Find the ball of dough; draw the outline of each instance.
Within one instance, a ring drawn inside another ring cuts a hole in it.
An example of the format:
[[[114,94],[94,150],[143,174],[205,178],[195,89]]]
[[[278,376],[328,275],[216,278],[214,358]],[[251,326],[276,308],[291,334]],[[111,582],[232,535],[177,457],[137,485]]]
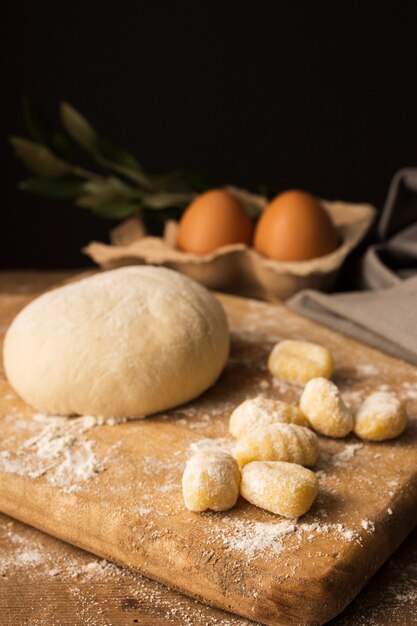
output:
[[[328,379],[319,377],[309,381],[305,387],[300,399],[300,408],[308,420],[313,429],[324,435],[337,438],[346,436],[353,430],[353,416],[351,412],[345,405],[335,384]]]
[[[221,306],[206,289],[183,275],[168,269],[145,266],[132,266],[105,272],[53,290],[39,297],[23,309],[14,320],[5,336],[4,361],[7,379],[24,400],[40,411],[62,415],[81,414],[109,417],[141,417],[176,406],[195,398],[215,382],[225,365],[229,350],[229,334],[226,317]]]
[[[355,434],[361,438],[373,441],[382,441],[392,439],[400,435],[405,430],[408,418],[405,407],[401,400],[392,392],[381,391],[377,391],[368,396],[356,414],[354,430]]]
[[[249,432],[238,441],[233,450],[233,454],[240,468],[253,461],[283,461],[302,465],[311,466],[317,462],[319,455],[319,445],[317,437],[314,432],[307,428],[293,424],[277,423],[272,425],[259,428],[255,431]]]
[[[229,429],[232,435],[237,438],[242,437],[251,432],[256,431],[261,427],[269,426],[278,423],[296,424],[300,426],[307,426],[309,423],[298,407],[273,398],[266,398],[259,396],[243,401],[233,412],[230,418]]]
[[[318,479],[313,472],[297,464],[285,462],[275,462],[255,461],[243,466],[240,492],[244,499],[255,505],[276,514],[291,518],[301,516],[309,510],[318,492]]]
[[[269,356],[268,363],[268,367],[272,375],[287,381],[300,384],[304,384],[313,378],[320,377],[330,378],[333,372],[334,366],[333,358],[331,352],[323,346],[306,341],[290,340],[283,340],[275,345]]]
[[[210,509],[216,511],[224,511],[234,506],[239,495],[241,476],[236,460],[226,452],[206,450],[198,453],[189,459],[186,465],[182,480],[183,496],[186,507],[191,511],[200,512]]]

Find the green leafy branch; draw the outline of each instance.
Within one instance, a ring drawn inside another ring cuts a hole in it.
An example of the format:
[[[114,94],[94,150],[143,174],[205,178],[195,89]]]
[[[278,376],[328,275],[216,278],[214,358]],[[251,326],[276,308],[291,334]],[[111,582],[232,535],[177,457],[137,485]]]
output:
[[[56,199],[72,199],[77,205],[88,209],[101,217],[111,219],[122,219],[139,214],[158,216],[163,219],[167,217],[178,217],[197,194],[207,188],[205,181],[196,175],[180,170],[161,175],[152,175],[146,172],[132,154],[117,144],[100,136],[88,120],[67,102],[60,103],[59,116],[63,130],[54,128],[44,116],[26,100],[23,104],[23,119],[30,139],[11,135],[9,140],[16,155],[34,175],[18,184],[20,190]],[[86,169],[75,162],[75,156],[80,147],[95,164],[94,170]]]

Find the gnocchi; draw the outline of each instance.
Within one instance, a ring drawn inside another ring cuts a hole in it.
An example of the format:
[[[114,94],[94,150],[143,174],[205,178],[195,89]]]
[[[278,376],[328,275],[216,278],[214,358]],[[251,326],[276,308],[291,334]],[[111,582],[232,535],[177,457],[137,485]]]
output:
[[[244,466],[242,471],[241,494],[247,501],[259,507],[269,511],[289,518],[298,517],[306,513],[310,508],[318,492],[318,479],[312,471],[294,463],[255,461]]]
[[[276,399],[270,398],[265,398],[260,396],[246,400],[235,409],[230,417],[229,430],[234,437],[239,438],[260,427],[272,425],[278,423],[296,424],[300,426],[308,426],[307,420],[298,407]]]
[[[392,392],[380,391],[371,394],[364,402],[357,412],[355,419],[354,431],[356,435],[363,439],[375,441],[381,441],[391,439],[397,437],[405,430],[407,423],[407,414],[404,406],[400,399]]]
[[[314,378],[319,377],[330,378],[333,372],[334,366],[333,358],[331,352],[327,349],[317,344],[304,341],[290,340],[283,340],[275,345],[269,356],[268,363],[268,368],[273,375],[287,381],[303,384]]]
[[[182,478],[182,484],[183,496],[186,507],[191,511],[200,512],[210,509],[214,511],[223,511],[233,507],[238,498],[241,475],[236,460],[226,452],[205,450],[198,453],[188,460]]]
[[[353,425],[353,417],[351,412],[344,404],[337,387],[334,383],[325,378],[319,377],[311,380],[306,384],[300,400],[300,408],[313,428],[321,434],[337,438],[344,437],[352,431]]]
[[[283,461],[310,466],[316,464],[319,454],[319,446],[317,436],[309,429],[293,424],[278,423],[273,425],[258,429],[248,433],[238,441],[233,450],[233,454],[240,468],[253,461]]]

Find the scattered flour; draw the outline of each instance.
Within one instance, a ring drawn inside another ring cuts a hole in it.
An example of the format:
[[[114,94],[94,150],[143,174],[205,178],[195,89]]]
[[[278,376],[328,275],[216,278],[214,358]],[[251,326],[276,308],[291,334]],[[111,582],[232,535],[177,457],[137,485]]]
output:
[[[142,469],[145,475],[150,476],[158,476],[169,473],[170,474],[173,470],[182,468],[182,464],[181,460],[177,459],[162,459],[157,457],[151,456],[144,456],[142,459]]]
[[[271,386],[271,382],[269,380],[263,379],[259,382],[259,387],[264,390],[269,388]]]
[[[355,541],[355,540],[359,541],[360,537],[358,532],[352,529],[346,527],[340,523],[320,523],[314,522],[312,523],[306,523],[300,524],[297,530],[299,539],[303,539],[303,533],[308,533],[308,538],[311,539],[316,535],[323,535],[332,534],[337,538],[343,539],[348,542]]]
[[[409,382],[404,382],[402,386],[402,390],[401,395],[402,399],[406,399],[415,400],[417,399],[417,385]]]
[[[86,416],[69,418],[56,416],[49,416],[37,413],[33,417],[33,423],[38,424],[40,428],[39,432],[23,442],[14,454],[7,449],[0,452],[0,470],[6,472],[28,477],[34,479],[44,475],[48,483],[53,486],[61,487],[63,491],[69,493],[80,489],[82,484],[91,479],[105,468],[105,459],[99,459],[94,449],[96,445],[94,441],[86,438],[85,433],[93,427],[106,424],[113,425],[118,422],[114,419],[106,420],[100,417]],[[113,447],[106,454],[112,453]]]
[[[391,391],[391,387],[387,384],[382,384],[375,390],[378,391]]]
[[[191,442],[189,449],[191,455],[195,454],[204,450],[209,450],[216,451],[214,450],[222,451],[230,453],[233,447],[234,443],[230,438],[225,437],[213,438],[209,438],[205,437],[197,441]]]
[[[360,378],[361,377],[369,377],[378,375],[380,372],[379,368],[374,364],[372,363],[364,363],[356,366],[356,371]]]
[[[361,521],[361,525],[364,530],[371,534],[372,533],[375,531],[375,524],[371,521],[367,519],[365,519]]]
[[[142,506],[135,508],[133,511],[139,514],[140,515],[147,515],[153,512],[155,510],[151,507]]]
[[[362,403],[366,395],[365,390],[349,390],[347,391],[342,391],[341,394],[342,399],[346,406],[354,410],[356,409],[358,405]]]
[[[292,521],[285,520],[277,523],[278,524],[246,521],[235,519],[230,527],[223,529],[217,529],[212,533],[216,538],[221,540],[223,545],[226,550],[234,550],[244,553],[245,557],[249,560],[261,555],[267,550],[269,555],[278,554],[283,550],[282,540],[284,536],[294,533],[296,529],[296,524]]]
[[[350,529],[340,523],[325,523],[321,522],[301,523],[296,519],[285,520],[274,523],[250,521],[235,519],[224,520],[222,526],[210,530],[210,535],[213,540],[220,540],[224,548],[228,551],[236,551],[242,553],[246,562],[260,557],[273,556],[281,553],[285,547],[285,539],[292,536],[296,538],[300,545],[308,541],[312,541],[321,535],[333,535],[335,539],[350,542],[355,541],[360,543],[360,534],[356,530]]]
[[[122,602],[127,597],[126,609],[138,609],[131,620],[124,618],[130,623],[144,611],[150,620],[155,616],[155,621],[161,619],[165,622],[191,626],[249,626],[250,622],[245,619],[204,606],[197,601],[174,592],[164,585],[150,580],[139,574],[89,554],[37,532],[16,522],[11,521],[5,525],[0,525],[0,537],[2,548],[0,555],[0,575],[5,580],[19,580],[20,573],[24,573],[24,580],[48,585],[48,579],[62,581],[69,593],[68,608],[63,617],[53,604],[56,592],[50,591],[51,601],[37,605],[37,617],[30,617],[30,626],[44,626],[49,623],[58,626],[68,626],[68,612],[76,614],[81,623],[87,626],[111,626],[115,621],[108,622],[104,617],[107,613],[115,614],[117,602]],[[113,591],[103,595],[97,596],[96,586],[97,583]],[[27,616],[30,611],[20,607],[18,613],[19,617]]]
[[[107,626],[100,611],[114,611],[115,598],[120,596],[113,591],[123,589],[123,597],[129,598],[132,607],[137,603],[139,616],[146,611],[149,616],[162,616],[169,623],[180,623],[185,626],[249,626],[250,622],[242,618],[210,609],[194,600],[173,592],[168,588],[133,572],[42,535],[16,522],[11,522],[5,526],[0,526],[0,538],[4,548],[0,556],[0,575],[11,580],[24,571],[25,580],[42,582],[46,586],[49,580],[56,579],[65,583],[71,598],[69,606],[74,610],[86,626]],[[405,563],[403,555],[394,555],[349,608],[335,620],[342,626],[379,626],[383,624],[412,624],[417,610],[417,568],[412,557]],[[269,532],[269,540],[276,543],[276,554],[280,554],[279,543],[292,535],[292,526],[296,526],[296,522],[286,521],[282,524],[265,524],[278,527],[274,534],[270,529],[263,532],[264,538]],[[30,621],[33,626],[42,626],[50,621],[52,613],[46,604],[38,607],[38,618]],[[98,603],[92,582],[106,585],[109,590],[108,596],[101,596]],[[236,538],[236,543],[241,539],[240,551],[245,553],[245,539],[250,544],[251,536],[250,531],[244,529]],[[55,612],[53,620],[54,626],[67,626],[67,619]],[[315,524],[305,524],[303,532],[306,538],[308,532],[316,532]],[[417,543],[408,544],[408,552],[417,555]],[[252,537],[257,532],[256,525],[252,530]],[[230,550],[238,549],[231,545]]]
[[[280,394],[285,395],[288,391],[290,384],[278,378],[274,377],[272,379],[272,384],[273,388],[277,390]],[[300,385],[299,389],[300,393],[302,388]],[[294,383],[294,387],[296,386]]]
[[[340,466],[353,459],[357,452],[364,447],[364,443],[354,443],[352,444],[347,444],[344,449],[340,453],[334,454],[331,458],[331,463],[336,466]]]

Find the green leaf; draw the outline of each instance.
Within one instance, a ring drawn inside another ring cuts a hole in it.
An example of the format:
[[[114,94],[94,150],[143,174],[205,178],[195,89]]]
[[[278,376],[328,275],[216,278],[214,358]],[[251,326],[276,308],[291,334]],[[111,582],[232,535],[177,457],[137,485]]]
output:
[[[95,130],[85,117],[80,114],[73,106],[66,102],[62,102],[60,105],[60,117],[62,124],[72,139],[80,145],[87,151],[95,155],[97,151],[96,145],[97,139],[97,134]]]
[[[104,202],[91,209],[95,214],[103,218],[120,220],[137,215],[140,210],[141,206],[138,201],[135,202],[127,200],[112,201]]]
[[[43,196],[60,199],[66,199],[73,198],[79,195],[82,191],[85,181],[81,178],[73,176],[66,176],[61,178],[47,178],[33,177],[20,182],[17,187],[21,190]]]
[[[157,210],[173,207],[178,207],[182,208],[186,206],[195,198],[197,194],[191,191],[187,192],[174,192],[163,191],[151,193],[141,195],[143,204],[146,208]]]
[[[41,176],[52,177],[60,177],[70,173],[73,170],[71,165],[58,157],[46,146],[20,137],[12,136],[9,140],[17,157],[25,164],[28,169]]]
[[[106,159],[99,157],[97,160],[99,163],[108,169],[120,174],[125,178],[148,190],[152,190],[153,188],[150,177],[141,170],[132,168],[109,161]]]
[[[216,186],[214,183],[210,183],[206,178],[196,173],[190,171],[178,169],[163,175],[150,175],[149,180],[153,189],[163,191],[187,192],[188,191],[201,192]]]
[[[149,179],[143,172],[139,163],[135,157],[128,151],[114,142],[99,136],[93,127],[84,116],[68,103],[64,102],[60,106],[60,115],[62,124],[71,137],[94,157],[97,162],[108,169],[113,170],[147,188],[150,188]]]
[[[24,99],[22,102],[22,110],[23,120],[27,131],[31,139],[37,143],[42,144],[50,148],[59,156],[70,161],[73,161],[73,152],[71,144],[68,138],[62,133],[55,129],[43,113],[28,100]]]
[[[82,207],[94,209],[98,206],[104,203],[122,200],[138,200],[139,196],[139,191],[115,177],[108,178],[100,178],[96,180],[91,180],[85,183],[83,187],[83,194],[77,200],[77,204]]]
[[[66,133],[57,132],[37,108],[25,101],[23,105],[23,114],[31,141],[18,137],[12,137],[10,141],[17,155],[25,165],[39,176],[24,181],[18,186],[23,190],[55,198],[74,198],[76,204],[90,209],[96,214],[106,218],[123,219],[141,212],[160,220],[172,215],[178,216],[195,197],[196,193],[212,186],[194,173],[178,170],[162,175],[147,175],[134,155],[114,142],[101,137],[87,119],[66,101],[60,104],[60,118]],[[109,171],[109,176],[100,176],[77,166],[72,157],[73,141],[85,149],[99,165]]]
[[[100,155],[101,156],[109,161],[131,168],[141,170],[141,166],[133,155],[127,150],[110,140],[97,136],[96,147]]]
[[[60,132],[55,132],[51,139],[51,147],[59,156],[73,163],[74,159],[74,146],[65,134]]]

